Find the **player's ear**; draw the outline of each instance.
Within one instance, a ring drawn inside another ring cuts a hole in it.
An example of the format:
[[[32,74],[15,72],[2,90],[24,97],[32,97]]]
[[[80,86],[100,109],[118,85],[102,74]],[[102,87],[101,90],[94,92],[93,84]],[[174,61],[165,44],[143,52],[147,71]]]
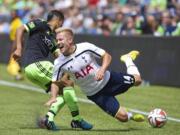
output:
[[[73,42],[73,37],[71,36],[69,36],[69,43],[72,44]]]

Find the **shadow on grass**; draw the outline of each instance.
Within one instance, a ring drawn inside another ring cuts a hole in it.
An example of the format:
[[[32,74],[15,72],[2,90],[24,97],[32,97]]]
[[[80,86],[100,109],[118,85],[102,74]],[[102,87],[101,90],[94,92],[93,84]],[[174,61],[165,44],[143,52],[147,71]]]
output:
[[[60,131],[73,131],[88,132],[128,132],[135,131],[144,130],[142,129],[133,128],[121,129],[116,128],[112,129],[95,129],[89,130],[75,129],[64,127],[60,127]],[[40,130],[41,129],[42,131],[42,128],[34,127],[20,127],[20,129],[27,129]],[[48,129],[43,129],[46,130]]]
[[[85,132],[83,131],[94,132],[127,132],[141,130],[141,129],[132,128],[124,129],[117,129],[119,128],[111,129],[99,129],[85,130],[77,129],[67,128],[63,128],[60,130],[65,131],[70,131],[68,130],[75,131],[80,131]]]

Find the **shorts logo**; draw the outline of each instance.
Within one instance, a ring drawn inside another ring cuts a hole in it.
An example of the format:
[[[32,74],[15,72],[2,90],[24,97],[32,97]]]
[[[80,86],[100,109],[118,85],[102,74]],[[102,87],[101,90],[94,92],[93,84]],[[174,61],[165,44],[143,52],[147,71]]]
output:
[[[77,80],[79,77],[83,78],[90,73],[90,71],[94,69],[91,65],[87,65],[84,69],[80,69],[82,70],[78,72],[75,72],[75,76]]]
[[[123,76],[124,79],[124,83],[129,84],[133,83],[133,79],[129,76]]]

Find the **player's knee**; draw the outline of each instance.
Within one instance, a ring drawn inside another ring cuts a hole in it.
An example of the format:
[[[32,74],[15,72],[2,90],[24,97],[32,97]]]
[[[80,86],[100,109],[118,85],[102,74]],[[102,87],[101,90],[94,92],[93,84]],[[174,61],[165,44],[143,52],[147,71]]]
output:
[[[142,82],[141,76],[139,75],[134,75],[135,80],[135,84],[133,85],[137,86],[141,84]]]
[[[123,110],[125,109],[119,109],[119,110],[116,115],[115,118],[122,122],[127,122],[128,120],[128,115],[126,111]]]
[[[117,119],[122,122],[127,122],[128,121],[128,117],[127,114],[121,114],[120,116],[116,116]]]

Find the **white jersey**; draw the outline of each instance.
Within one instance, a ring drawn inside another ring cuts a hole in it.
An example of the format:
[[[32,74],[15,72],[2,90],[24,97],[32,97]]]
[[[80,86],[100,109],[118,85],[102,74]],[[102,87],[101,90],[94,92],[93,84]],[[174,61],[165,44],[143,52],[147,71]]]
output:
[[[81,90],[88,96],[91,96],[95,94],[101,90],[107,83],[109,80],[110,76],[110,72],[108,71],[105,72],[104,78],[100,81],[96,81],[95,78],[96,74],[100,67],[97,63],[95,59],[97,56],[97,58],[101,58],[105,53],[105,50],[102,49],[98,47],[93,44],[87,42],[83,42],[83,43],[76,44],[76,49],[74,53],[69,56],[65,56],[62,54],[55,60],[54,65],[54,70],[53,74],[52,81],[56,81],[60,78],[61,78],[63,73],[65,72],[69,73],[71,77],[78,86],[80,86]]]

